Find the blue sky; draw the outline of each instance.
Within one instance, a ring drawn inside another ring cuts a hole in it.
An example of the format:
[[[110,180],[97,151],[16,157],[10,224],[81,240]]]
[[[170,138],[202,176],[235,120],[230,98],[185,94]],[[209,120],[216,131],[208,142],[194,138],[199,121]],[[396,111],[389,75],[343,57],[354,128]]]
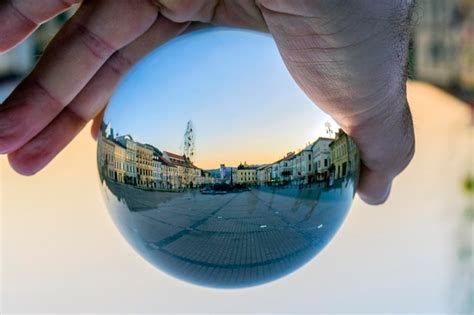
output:
[[[187,121],[192,120],[195,129],[196,145],[195,163],[201,167],[210,168],[223,163],[233,165],[246,161],[250,164],[272,162],[289,151],[298,149],[322,134],[324,122],[330,119],[309,100],[292,79],[282,61],[273,39],[267,34],[227,28],[208,28],[184,35],[154,50],[133,68],[122,81],[111,100],[104,119],[120,134],[130,134],[138,141],[152,144],[161,149],[179,153]]]

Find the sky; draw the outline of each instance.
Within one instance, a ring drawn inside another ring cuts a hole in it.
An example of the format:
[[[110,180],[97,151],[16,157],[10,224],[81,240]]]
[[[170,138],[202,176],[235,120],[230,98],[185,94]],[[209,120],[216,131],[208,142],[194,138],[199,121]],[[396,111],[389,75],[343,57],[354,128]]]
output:
[[[134,67],[122,81],[111,100],[104,119],[106,123],[110,123],[115,133],[131,135],[137,141],[151,144],[162,150],[180,153],[187,122],[191,120],[194,126],[195,138],[195,164],[203,168],[217,168],[222,162],[231,167],[243,162],[254,164],[270,163],[279,159],[288,152],[301,149],[309,142],[316,140],[318,136],[327,136],[324,131],[324,123],[329,120],[336,129],[335,122],[314,105],[294,82],[281,59],[273,39],[266,34],[250,31],[222,28],[208,28],[184,35],[153,51]]]

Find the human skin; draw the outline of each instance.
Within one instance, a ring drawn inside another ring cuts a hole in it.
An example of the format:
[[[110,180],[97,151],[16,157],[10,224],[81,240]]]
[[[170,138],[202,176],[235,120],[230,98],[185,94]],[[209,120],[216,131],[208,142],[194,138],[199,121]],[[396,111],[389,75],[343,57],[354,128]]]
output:
[[[274,38],[284,61],[294,79],[311,100],[336,120],[347,134],[351,136],[360,149],[362,165],[358,194],[368,204],[381,204],[388,198],[392,181],[408,164],[413,157],[415,145],[412,120],[406,97],[406,73],[411,9],[413,5],[410,0],[219,0],[119,0],[82,1],[78,10],[53,39],[32,71],[20,84],[0,107],[0,153],[7,154],[11,166],[20,174],[31,175],[42,169],[75,137],[90,120],[94,119],[92,134],[96,135],[104,108],[121,78],[134,63],[151,50],[200,23],[246,28],[270,32]],[[0,5],[0,52],[5,52],[29,36],[38,25],[80,2],[79,0],[5,0]]]

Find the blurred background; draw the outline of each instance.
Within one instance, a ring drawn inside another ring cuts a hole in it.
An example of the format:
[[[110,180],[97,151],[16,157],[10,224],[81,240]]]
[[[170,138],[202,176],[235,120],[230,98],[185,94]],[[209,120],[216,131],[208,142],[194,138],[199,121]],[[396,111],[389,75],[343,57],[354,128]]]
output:
[[[129,248],[112,225],[100,195],[95,163],[95,145],[86,130],[47,168],[34,177],[26,178],[16,174],[9,168],[5,157],[0,157],[1,261],[0,312],[161,312],[351,312],[474,313],[473,229],[474,217],[474,127],[474,0],[419,0],[416,7],[410,51],[408,96],[414,119],[417,139],[417,152],[411,165],[394,183],[392,195],[387,203],[379,207],[369,207],[356,198],[353,208],[343,228],[327,249],[310,264],[291,276],[266,286],[244,290],[219,291],[199,288],[172,279],[149,266]],[[30,38],[8,53],[0,55],[0,102],[31,69],[50,39],[73,12],[72,10],[41,26]],[[184,295],[188,303],[181,303]],[[242,299],[247,302],[234,305]]]

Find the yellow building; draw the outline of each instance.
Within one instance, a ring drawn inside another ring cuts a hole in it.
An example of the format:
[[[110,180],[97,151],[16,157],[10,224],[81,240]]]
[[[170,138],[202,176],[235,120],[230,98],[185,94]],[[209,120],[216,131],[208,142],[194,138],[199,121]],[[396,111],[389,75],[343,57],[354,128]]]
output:
[[[343,178],[354,173],[354,170],[359,167],[359,154],[357,148],[355,144],[349,136],[340,128],[333,141],[330,145],[332,166],[334,165],[335,179]]]
[[[137,176],[138,186],[142,188],[153,188],[153,151],[149,148],[142,144],[137,142],[136,150],[137,156]]]
[[[240,164],[234,172],[233,175],[233,180],[235,184],[250,185],[255,185],[257,182],[257,168],[259,167],[253,166],[248,166],[245,162],[244,164]]]
[[[137,144],[130,135],[124,135],[116,138],[116,141],[126,148],[125,172],[125,183],[136,186],[137,184]]]
[[[126,169],[125,170],[127,152],[126,148],[124,146],[117,142],[115,142],[114,151],[114,163],[115,167],[114,172],[114,177],[115,181],[121,183],[125,183],[125,179]]]

